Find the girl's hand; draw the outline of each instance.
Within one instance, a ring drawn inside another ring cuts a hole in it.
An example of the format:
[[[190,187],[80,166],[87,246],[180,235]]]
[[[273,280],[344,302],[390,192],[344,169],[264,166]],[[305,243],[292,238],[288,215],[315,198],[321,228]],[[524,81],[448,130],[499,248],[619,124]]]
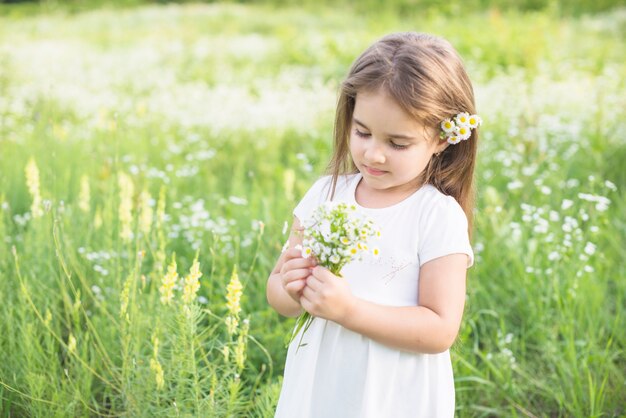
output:
[[[304,288],[306,284],[306,280],[311,274],[311,269],[316,265],[315,260],[311,257],[306,259],[302,257],[300,249],[290,248],[285,253],[285,260],[280,268],[281,281],[283,288],[293,300],[299,303]]]
[[[300,299],[300,303],[303,308],[313,316],[341,323],[343,319],[347,317],[358,299],[351,293],[347,282],[333,274],[327,269],[318,265],[312,270],[312,274],[306,279],[306,286],[303,291]]]

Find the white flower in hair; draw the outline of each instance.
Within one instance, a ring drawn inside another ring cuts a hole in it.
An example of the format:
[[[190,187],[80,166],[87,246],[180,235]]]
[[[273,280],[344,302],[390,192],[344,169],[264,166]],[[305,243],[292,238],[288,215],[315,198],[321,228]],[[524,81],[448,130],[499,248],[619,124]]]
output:
[[[469,115],[467,112],[463,112],[458,114],[455,118],[455,123],[456,121],[457,126],[469,126]]]
[[[459,136],[460,140],[468,140],[471,135],[471,131],[469,126],[458,126],[456,130],[456,135]]]
[[[482,119],[477,115],[471,115],[468,120],[469,126],[469,127],[473,129],[476,128],[481,125],[482,121]]]
[[[441,126],[442,130],[446,133],[452,133],[454,130],[456,125],[455,124],[451,119],[445,119],[441,124]]]
[[[470,139],[472,130],[475,129],[482,124],[482,119],[477,115],[470,115],[466,112],[462,112],[451,118],[445,119],[441,124],[441,131],[439,132],[439,136],[442,140],[446,140],[450,144],[457,144],[462,141]]]
[[[461,138],[457,135],[451,134],[453,135],[448,136],[447,138],[447,142],[450,144],[456,144],[460,142],[461,140]]]

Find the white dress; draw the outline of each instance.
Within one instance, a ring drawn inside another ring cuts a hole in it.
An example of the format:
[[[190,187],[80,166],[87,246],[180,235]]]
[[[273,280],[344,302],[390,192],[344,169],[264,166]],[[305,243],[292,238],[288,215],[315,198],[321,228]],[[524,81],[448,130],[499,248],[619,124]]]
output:
[[[315,318],[304,336],[301,347],[296,351],[301,335],[296,336],[288,350],[283,383],[275,417],[282,418],[393,418],[416,417],[433,418],[454,416],[454,384],[449,351],[437,354],[420,354],[390,347],[347,329],[331,321]],[[344,267],[342,275],[348,283],[353,294],[360,298],[383,305],[400,306],[418,306],[419,267],[428,261],[448,254],[463,253],[468,255],[468,268],[473,262],[473,253],[468,239],[467,220],[462,209],[454,198],[444,195],[430,185],[425,185],[404,200],[388,208],[374,209],[361,207],[355,200],[355,189],[361,179],[360,174],[339,177],[333,200],[351,203],[371,217],[382,232],[382,237],[376,242],[381,251],[378,258],[367,256]],[[308,218],[317,206],[327,200],[331,177],[324,177],[314,184],[294,210],[294,214],[301,221]]]

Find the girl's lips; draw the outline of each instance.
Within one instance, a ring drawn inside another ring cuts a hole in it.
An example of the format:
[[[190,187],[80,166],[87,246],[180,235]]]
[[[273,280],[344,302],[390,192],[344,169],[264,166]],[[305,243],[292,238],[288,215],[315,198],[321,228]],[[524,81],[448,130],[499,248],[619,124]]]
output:
[[[364,167],[369,174],[375,176],[380,176],[386,173],[386,171],[377,170],[369,167],[368,166],[364,166]]]

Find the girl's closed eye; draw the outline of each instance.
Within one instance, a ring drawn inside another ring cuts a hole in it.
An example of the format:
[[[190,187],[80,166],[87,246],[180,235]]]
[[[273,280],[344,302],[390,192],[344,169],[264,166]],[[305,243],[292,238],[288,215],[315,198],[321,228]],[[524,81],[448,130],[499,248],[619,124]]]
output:
[[[360,131],[357,127],[357,129],[355,129],[355,134],[360,137],[362,138],[366,138],[371,136],[371,134],[369,133],[364,132]]]
[[[390,141],[390,145],[393,149],[400,150],[404,150],[408,148],[408,145],[398,144],[392,141]]]

